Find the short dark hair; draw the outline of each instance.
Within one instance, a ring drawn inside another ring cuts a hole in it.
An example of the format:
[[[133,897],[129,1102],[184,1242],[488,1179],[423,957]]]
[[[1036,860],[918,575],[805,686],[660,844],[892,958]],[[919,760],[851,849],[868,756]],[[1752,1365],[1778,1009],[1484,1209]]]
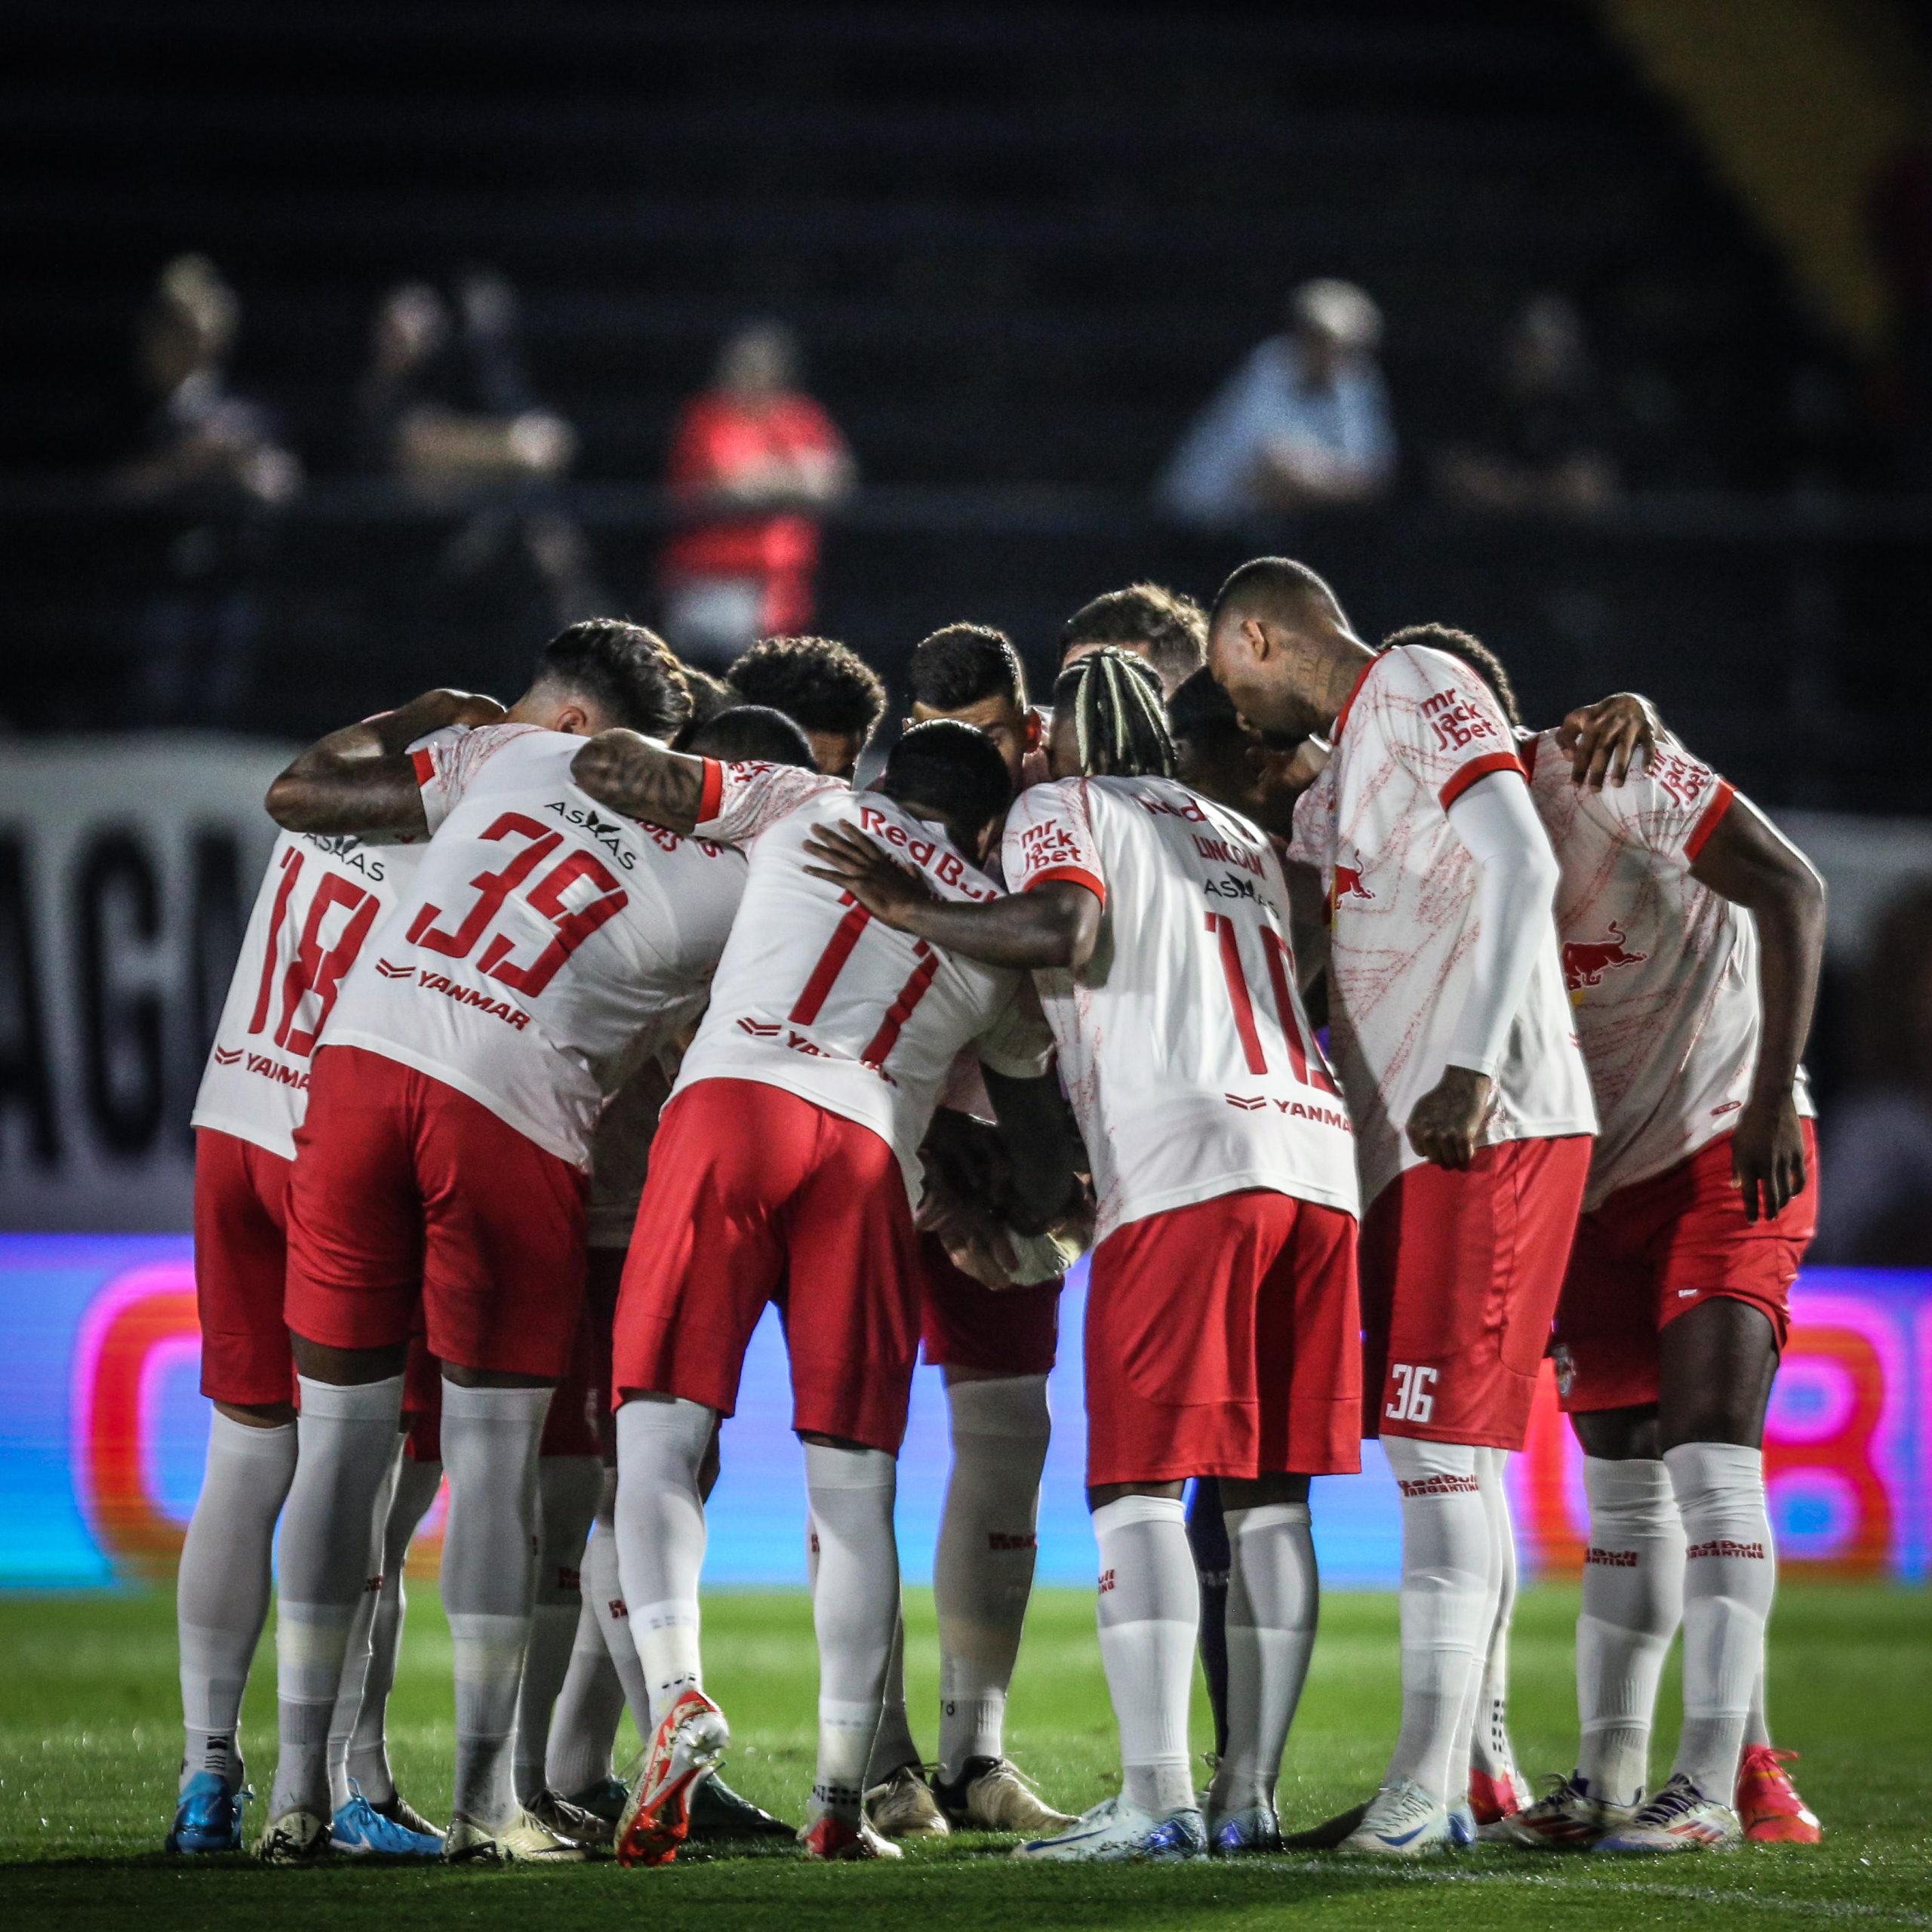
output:
[[[726,707],[681,735],[678,749],[723,761],[760,761],[817,769],[812,746],[803,728],[792,718],[771,707],[743,705]]]
[[[1429,623],[1404,627],[1384,638],[1381,649],[1417,645],[1438,651],[1462,660],[1489,685],[1511,727],[1521,729],[1522,721],[1517,697],[1507,671],[1495,654],[1469,632],[1439,624]]]
[[[857,736],[863,743],[869,739],[885,709],[886,692],[879,678],[854,651],[835,640],[813,636],[774,636],[761,640],[737,660],[726,672],[726,681],[743,702],[781,710],[808,730]]]
[[[1340,601],[1325,580],[1309,567],[1290,558],[1269,556],[1252,559],[1236,568],[1224,582],[1214,601],[1210,624],[1219,623],[1225,613],[1265,616],[1282,622],[1301,614],[1310,602],[1324,602],[1340,614]]]
[[[675,749],[685,749],[687,741],[702,725],[719,712],[740,703],[738,694],[720,678],[686,662],[683,667],[692,706],[691,712],[675,742]]]
[[[1081,769],[1091,776],[1171,777],[1174,768],[1174,750],[1158,678],[1146,660],[1115,647],[1106,645],[1084,655],[1062,672],[1054,689],[1054,709],[1070,708],[1075,719]]]
[[[1175,740],[1204,742],[1241,734],[1241,725],[1238,711],[1232,700],[1204,666],[1184,681],[1168,700],[1167,710],[1171,734]]]
[[[532,678],[532,688],[548,685],[589,698],[620,725],[654,737],[669,739],[687,720],[692,708],[684,667],[662,638],[643,626],[619,620],[599,618],[573,623],[551,640],[539,654]]]
[[[987,736],[957,720],[933,720],[909,727],[903,732],[889,753],[878,788],[888,797],[903,804],[924,806],[941,812],[958,842],[968,843],[988,822],[1004,814],[1012,801],[1012,786],[1005,760]]]
[[[1204,663],[1208,622],[1201,607],[1190,598],[1161,586],[1144,581],[1095,598],[1074,614],[1062,627],[1060,656],[1077,646],[1146,645],[1150,661],[1164,682],[1180,681]]]
[[[907,670],[911,700],[937,711],[954,711],[996,697],[1007,697],[1023,707],[1027,701],[1024,671],[1014,645],[1004,633],[991,626],[958,622],[933,632],[915,648]]]

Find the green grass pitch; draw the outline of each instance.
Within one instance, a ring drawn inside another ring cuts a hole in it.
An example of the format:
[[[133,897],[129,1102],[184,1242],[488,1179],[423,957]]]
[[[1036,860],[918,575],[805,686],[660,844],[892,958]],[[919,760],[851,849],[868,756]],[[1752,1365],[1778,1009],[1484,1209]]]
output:
[[[997,1842],[955,1838],[888,1865],[810,1868],[783,1851],[629,1873],[610,1865],[498,1873],[341,1868],[270,1872],[240,1860],[177,1863],[161,1856],[179,1755],[171,1601],[163,1596],[0,1600],[0,1918],[8,1928],[330,1928],[669,1927],[679,1913],[709,1932],[854,1926],[1177,1927],[1577,1927],[1932,1924],[1932,1598],[1923,1592],[1792,1585],[1781,1595],[1774,1632],[1773,1717],[1783,1741],[1802,1748],[1801,1786],[1827,1826],[1822,1847],[1767,1847],[1638,1864],[1484,1851],[1396,1870],[1314,1856],[1144,1869],[1017,1866]],[[749,1795],[795,1817],[809,1780],[815,1673],[808,1605],[798,1594],[717,1595],[706,1605],[709,1678],[737,1732],[727,1775]],[[1291,1829],[1315,1822],[1367,1794],[1392,1738],[1397,1709],[1393,1597],[1331,1596],[1284,1777],[1282,1810]],[[1011,1703],[1011,1749],[1053,1798],[1076,1809],[1113,1788],[1116,1749],[1085,1592],[1045,1591],[1036,1598]],[[1573,1591],[1544,1587],[1527,1593],[1515,1625],[1515,1737],[1527,1770],[1566,1769],[1574,1747]],[[395,1755],[403,1789],[427,1811],[445,1807],[451,1762],[449,1648],[431,1589],[416,1590],[394,1715]],[[930,1595],[909,1592],[909,1657],[915,1719],[930,1746],[937,1656]],[[273,1754],[272,1671],[266,1647],[246,1712],[252,1777],[265,1785]]]

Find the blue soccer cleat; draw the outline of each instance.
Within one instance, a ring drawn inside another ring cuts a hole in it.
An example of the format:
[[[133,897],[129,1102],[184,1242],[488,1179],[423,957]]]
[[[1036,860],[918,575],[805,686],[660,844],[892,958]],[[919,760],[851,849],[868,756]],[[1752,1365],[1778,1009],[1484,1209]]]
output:
[[[352,1783],[350,1799],[333,1814],[328,1846],[331,1854],[381,1860],[421,1860],[440,1859],[443,1849],[442,1838],[432,1833],[417,1831],[384,1815]]]
[[[189,1856],[240,1852],[245,1849],[242,1826],[242,1810],[254,1793],[246,1787],[231,1788],[217,1773],[205,1771],[195,1774],[180,1793],[174,1820],[164,1847],[168,1854]]]

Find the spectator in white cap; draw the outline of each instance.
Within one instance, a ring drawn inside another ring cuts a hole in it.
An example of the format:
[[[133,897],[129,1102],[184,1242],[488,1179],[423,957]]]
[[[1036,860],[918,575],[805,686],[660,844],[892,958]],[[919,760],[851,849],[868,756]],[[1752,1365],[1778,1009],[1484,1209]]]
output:
[[[1301,284],[1288,298],[1288,331],[1260,343],[1195,420],[1156,486],[1162,504],[1179,519],[1211,528],[1238,528],[1271,516],[1313,508],[1367,503],[1383,496],[1394,480],[1397,448],[1386,386],[1375,357],[1383,328],[1380,309],[1364,290],[1343,281],[1320,278]]]

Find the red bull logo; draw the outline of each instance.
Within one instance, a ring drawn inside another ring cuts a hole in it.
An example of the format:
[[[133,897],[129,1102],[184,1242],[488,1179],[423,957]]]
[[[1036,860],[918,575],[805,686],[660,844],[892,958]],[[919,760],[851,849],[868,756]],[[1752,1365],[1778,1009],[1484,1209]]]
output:
[[[1360,867],[1338,864],[1335,866],[1331,906],[1338,905],[1343,899],[1351,897],[1372,902],[1377,896],[1364,885]]]
[[[1647,954],[1626,950],[1624,931],[1614,921],[1607,926],[1611,937],[1603,940],[1564,943],[1561,949],[1563,968],[1567,989],[1572,993],[1601,984],[1605,972],[1615,968],[1631,966],[1646,961]]]

